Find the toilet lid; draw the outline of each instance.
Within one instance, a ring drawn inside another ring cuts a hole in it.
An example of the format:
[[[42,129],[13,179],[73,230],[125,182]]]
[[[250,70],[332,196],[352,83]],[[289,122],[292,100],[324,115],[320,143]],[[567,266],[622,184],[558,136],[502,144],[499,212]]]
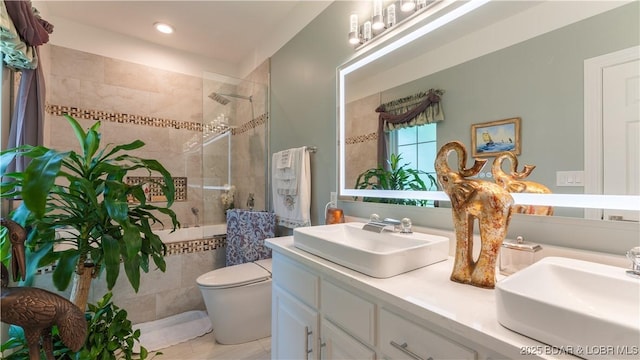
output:
[[[264,281],[269,279],[271,275],[267,270],[253,263],[247,263],[220,268],[206,273],[198,277],[196,281],[198,285],[208,287],[226,287],[246,285],[253,283]]]

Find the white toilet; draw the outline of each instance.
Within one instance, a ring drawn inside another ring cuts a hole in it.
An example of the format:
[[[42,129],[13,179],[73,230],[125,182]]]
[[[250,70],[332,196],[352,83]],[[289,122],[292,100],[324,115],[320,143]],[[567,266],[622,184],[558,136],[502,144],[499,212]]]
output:
[[[270,336],[271,332],[271,317],[272,259],[266,259],[253,262],[220,268],[206,273],[198,277],[196,281],[201,291],[209,317],[211,320],[216,341],[222,344],[239,344]]]

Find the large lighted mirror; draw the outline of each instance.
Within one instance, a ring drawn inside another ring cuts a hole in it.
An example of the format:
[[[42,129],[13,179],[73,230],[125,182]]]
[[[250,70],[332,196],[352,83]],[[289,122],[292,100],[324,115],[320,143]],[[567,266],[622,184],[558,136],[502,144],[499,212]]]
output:
[[[359,175],[378,166],[378,107],[432,89],[442,89],[441,103],[445,119],[434,123],[381,133],[387,137],[387,154],[402,154],[403,162],[428,173],[433,172],[434,153],[446,142],[459,139],[472,153],[472,128],[491,127],[494,121],[519,118],[519,167],[528,164],[537,166],[527,179],[548,186],[552,195],[513,194],[517,203],[556,206],[555,215],[594,218],[638,219],[640,209],[639,182],[640,149],[639,88],[639,1],[472,1],[463,2],[397,30],[392,39],[379,41],[363,48],[338,70],[339,91],[340,195],[351,197],[402,198],[448,201],[447,195],[433,187],[430,191],[397,190],[393,191],[359,189],[356,184]],[[491,180],[491,167],[494,157],[490,156],[479,177]],[[496,141],[516,141],[508,137]]]

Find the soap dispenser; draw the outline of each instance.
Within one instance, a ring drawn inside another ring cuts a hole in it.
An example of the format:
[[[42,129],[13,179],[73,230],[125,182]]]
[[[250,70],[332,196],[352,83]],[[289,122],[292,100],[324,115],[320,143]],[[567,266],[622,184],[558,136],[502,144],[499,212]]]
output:
[[[335,201],[331,201],[325,205],[325,224],[329,225],[332,224],[344,223],[345,221],[343,209],[337,208]]]
[[[540,245],[524,241],[523,236],[518,236],[515,242],[507,240],[503,242],[500,254],[499,269],[500,273],[504,275],[510,275],[520,270],[521,270],[539,260],[540,260],[542,247]]]

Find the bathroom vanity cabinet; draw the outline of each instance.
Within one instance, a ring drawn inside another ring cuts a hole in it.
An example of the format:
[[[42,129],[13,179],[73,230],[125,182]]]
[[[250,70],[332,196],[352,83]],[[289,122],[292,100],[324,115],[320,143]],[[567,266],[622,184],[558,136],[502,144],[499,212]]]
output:
[[[279,359],[472,359],[557,358],[544,353],[545,345],[503,328],[495,318],[495,301],[494,291],[451,282],[448,278],[453,264],[452,259],[387,279],[372,278],[297,249],[293,245],[293,237],[282,237],[265,241],[273,251],[272,331],[272,359]],[[561,353],[559,358],[574,358]]]

